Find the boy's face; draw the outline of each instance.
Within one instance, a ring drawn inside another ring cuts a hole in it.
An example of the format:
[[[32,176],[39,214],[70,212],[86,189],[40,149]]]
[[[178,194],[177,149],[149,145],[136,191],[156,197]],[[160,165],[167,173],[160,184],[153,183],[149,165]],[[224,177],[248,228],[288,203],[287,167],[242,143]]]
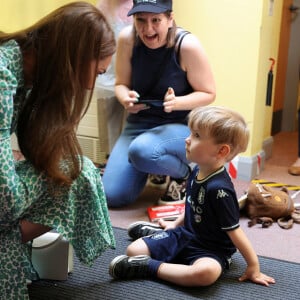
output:
[[[198,165],[203,167],[205,166],[209,167],[215,165],[217,161],[219,152],[220,152],[221,145],[216,144],[213,138],[212,138],[204,131],[195,130],[191,129],[191,133],[189,137],[187,137],[185,141],[186,143],[185,150],[186,148],[186,155],[187,159],[198,164]]]

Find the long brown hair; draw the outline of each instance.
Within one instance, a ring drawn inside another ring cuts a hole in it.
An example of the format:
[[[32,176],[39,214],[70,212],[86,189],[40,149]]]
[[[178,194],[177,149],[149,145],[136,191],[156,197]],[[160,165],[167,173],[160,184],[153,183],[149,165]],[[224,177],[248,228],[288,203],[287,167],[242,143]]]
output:
[[[69,185],[79,174],[82,168],[81,151],[76,135],[77,126],[90,104],[92,92],[88,95],[86,87],[90,75],[91,62],[111,56],[115,51],[116,46],[113,32],[102,13],[94,6],[85,2],[75,2],[63,6],[54,11],[27,29],[11,34],[0,34],[0,44],[8,40],[13,39],[19,43],[23,55],[27,53],[34,53],[35,65],[31,92],[24,100],[18,120],[17,133],[20,148],[25,158],[31,162],[37,170],[43,172],[56,183]],[[67,168],[62,169],[61,164],[63,159],[67,164]],[[97,73],[95,68],[95,79]]]

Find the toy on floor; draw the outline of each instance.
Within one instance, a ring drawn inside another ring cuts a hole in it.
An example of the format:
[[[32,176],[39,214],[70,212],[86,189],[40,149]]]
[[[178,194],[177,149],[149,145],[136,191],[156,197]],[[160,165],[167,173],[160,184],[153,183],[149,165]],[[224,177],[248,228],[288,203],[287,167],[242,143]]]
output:
[[[295,207],[293,199],[290,196],[287,189],[283,188],[280,190],[271,188],[265,185],[255,184],[250,184],[249,188],[246,194],[239,199],[240,208],[251,219],[248,223],[249,228],[257,224],[261,224],[264,229],[272,225],[275,220],[282,229],[288,229],[292,227],[294,222],[296,223],[300,223],[300,210]]]

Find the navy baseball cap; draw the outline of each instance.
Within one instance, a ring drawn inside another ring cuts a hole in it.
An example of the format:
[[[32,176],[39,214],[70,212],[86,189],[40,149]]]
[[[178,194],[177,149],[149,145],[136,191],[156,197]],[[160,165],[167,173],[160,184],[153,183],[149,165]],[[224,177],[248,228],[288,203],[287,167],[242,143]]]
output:
[[[168,11],[172,11],[172,0],[133,0],[133,5],[132,9],[128,12],[127,16],[130,16],[134,14],[142,12],[159,13],[163,13]]]

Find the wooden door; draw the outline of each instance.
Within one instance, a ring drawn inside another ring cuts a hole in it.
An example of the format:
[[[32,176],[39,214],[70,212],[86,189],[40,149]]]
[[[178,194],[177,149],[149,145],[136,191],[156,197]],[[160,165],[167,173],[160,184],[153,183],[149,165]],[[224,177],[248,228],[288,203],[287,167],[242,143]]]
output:
[[[288,62],[288,57],[290,36],[291,26],[291,15],[290,8],[293,4],[293,0],[283,0],[283,7],[280,33],[279,46],[277,61],[277,69],[276,82],[274,90],[274,98],[273,112],[272,123],[271,136],[281,131],[281,127],[284,104],[285,87],[287,66]]]
[[[289,48],[287,72],[286,77],[285,92],[283,114],[281,131],[295,131],[298,123],[297,119],[298,95],[299,76],[300,58],[300,0],[293,0],[293,6],[290,8],[291,12],[291,27]]]

